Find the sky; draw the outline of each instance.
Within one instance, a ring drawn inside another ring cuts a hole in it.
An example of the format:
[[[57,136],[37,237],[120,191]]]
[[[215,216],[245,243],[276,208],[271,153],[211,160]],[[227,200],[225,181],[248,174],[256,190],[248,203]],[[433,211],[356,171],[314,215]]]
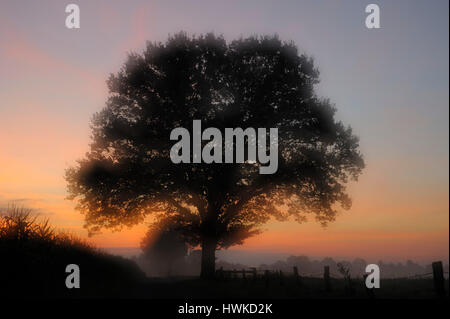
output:
[[[194,35],[214,31],[229,40],[244,36],[266,34],[278,34],[282,40],[295,41],[300,51],[313,57],[320,72],[321,83],[316,88],[319,95],[330,98],[338,109],[337,118],[352,127],[359,137],[366,168],[358,182],[349,185],[349,193],[353,200],[352,208],[339,214],[336,221],[324,228],[312,221],[303,224],[270,222],[262,227],[267,231],[234,248],[250,252],[317,256],[362,257],[368,260],[417,261],[448,260],[449,248],[449,6],[448,0],[344,1],[244,1],[198,1],[38,0],[22,1],[0,0],[0,208],[12,202],[28,207],[49,218],[56,228],[86,237],[82,215],[74,209],[75,203],[66,199],[67,193],[64,172],[89,150],[91,116],[104,107],[108,94],[105,82],[109,74],[119,70],[129,52],[142,52],[146,41],[165,41],[169,35],[182,30]],[[137,247],[146,229],[146,224],[118,232],[107,231],[88,239],[100,247]],[[380,6],[381,29],[365,28],[365,8],[371,2]],[[81,14],[81,29],[67,29],[65,8],[70,2],[79,5]]]

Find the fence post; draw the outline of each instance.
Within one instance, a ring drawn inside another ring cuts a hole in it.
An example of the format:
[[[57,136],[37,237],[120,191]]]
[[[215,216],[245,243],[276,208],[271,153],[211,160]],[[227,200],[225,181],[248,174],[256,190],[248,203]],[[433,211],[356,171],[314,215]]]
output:
[[[220,267],[219,272],[219,276],[220,280],[222,280],[223,282],[224,278],[224,272],[223,267]]]
[[[293,269],[295,280],[298,286],[299,285],[300,287],[301,283],[301,278],[300,278],[297,266],[294,266]]]
[[[256,268],[253,268],[253,280],[256,281],[257,277],[257,272]]]
[[[242,269],[242,276],[243,280],[246,280],[246,276],[245,269]]]
[[[444,278],[443,265],[441,261],[437,261],[432,263],[434,286],[436,294],[440,297],[445,297],[446,292],[445,291],[445,282]]]
[[[279,270],[279,276],[280,286],[283,286],[284,284],[284,278],[282,270]]]
[[[269,285],[269,271],[267,270],[265,270],[264,274],[266,287],[270,286]]]
[[[237,279],[237,274],[236,269],[233,269],[233,279]]]
[[[364,274],[363,277],[363,284],[365,288],[367,294],[370,299],[374,299],[375,297],[375,288],[368,288],[366,284],[366,279],[368,276],[368,274]]]
[[[324,266],[324,275],[325,289],[327,292],[331,291],[330,276],[330,271],[329,266]]]

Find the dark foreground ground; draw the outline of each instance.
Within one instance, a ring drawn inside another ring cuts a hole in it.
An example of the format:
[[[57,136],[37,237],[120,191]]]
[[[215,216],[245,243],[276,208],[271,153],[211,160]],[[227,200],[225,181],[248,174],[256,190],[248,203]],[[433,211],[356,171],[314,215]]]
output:
[[[387,279],[381,280],[380,288],[375,290],[373,295],[368,292],[363,284],[362,279],[353,279],[354,291],[349,291],[347,284],[343,279],[331,279],[331,290],[326,291],[323,279],[319,278],[303,278],[300,285],[292,278],[285,278],[283,283],[276,279],[268,282],[263,278],[242,280],[244,279],[214,280],[208,281],[195,278],[142,278],[133,283],[127,282],[121,285],[119,278],[108,283],[82,281],[80,289],[66,289],[63,281],[54,294],[48,287],[40,293],[24,294],[22,296],[42,298],[91,298],[176,299],[303,299],[428,299],[438,298],[434,290],[432,279]],[[446,281],[447,298],[450,284]]]
[[[252,279],[236,279],[208,281],[192,278],[150,279],[132,292],[134,297],[141,298],[217,298],[227,298],[238,299],[242,298],[257,299],[296,299],[300,298],[313,299],[344,298],[349,299],[387,298],[402,299],[406,298],[423,299],[436,298],[432,279],[389,279],[381,280],[380,288],[375,290],[373,296],[367,291],[361,279],[353,279],[354,291],[349,291],[347,283],[342,279],[331,279],[331,290],[326,291],[323,279],[319,278],[302,278],[300,285],[294,278],[286,278],[281,282],[277,279],[269,280],[268,284],[264,278]],[[447,298],[449,285],[448,279],[446,282]]]

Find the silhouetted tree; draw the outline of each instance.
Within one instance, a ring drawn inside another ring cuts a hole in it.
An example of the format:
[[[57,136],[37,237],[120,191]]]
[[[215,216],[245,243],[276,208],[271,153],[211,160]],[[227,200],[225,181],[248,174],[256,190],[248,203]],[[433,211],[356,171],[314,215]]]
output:
[[[92,123],[92,142],[90,152],[74,167],[66,170],[70,198],[78,198],[78,209],[85,214],[86,226],[92,233],[103,227],[116,228],[141,222],[150,213],[183,232],[190,244],[202,246],[202,277],[212,277],[215,269],[215,250],[237,244],[259,232],[259,227],[272,217],[285,221],[290,215],[299,222],[305,221],[308,213],[324,225],[335,218],[337,203],[347,210],[352,205],[345,186],[349,179],[357,179],[364,165],[356,136],[352,135],[352,130],[334,119],[335,108],[328,100],[320,98],[313,91],[319,75],[311,58],[299,54],[294,43],[284,43],[276,37],[252,37],[228,42],[211,34],[194,38],[181,33],[167,39],[167,43],[148,43],[144,54],[130,54],[122,69],[108,80],[110,95],[105,108],[94,116]],[[170,150],[175,142],[170,140],[170,131],[177,127],[191,128],[193,119],[201,119],[203,128],[214,127],[222,131],[226,128],[279,128],[279,158],[278,171],[274,174],[259,174],[259,163],[225,164],[174,164],[169,157]]]
[[[187,253],[188,247],[182,234],[178,231],[171,228],[171,225],[162,223],[158,224],[152,224],[150,227],[141,243],[141,246],[145,260],[149,263],[151,267],[158,270],[169,276],[172,274],[173,267],[177,264],[180,265],[184,262],[184,258]]]

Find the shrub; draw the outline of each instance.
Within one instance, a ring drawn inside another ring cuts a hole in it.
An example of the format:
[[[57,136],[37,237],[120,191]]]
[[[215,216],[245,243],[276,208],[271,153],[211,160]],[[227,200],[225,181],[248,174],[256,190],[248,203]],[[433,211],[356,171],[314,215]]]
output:
[[[96,248],[88,242],[72,234],[57,231],[50,225],[49,220],[40,218],[29,209],[11,205],[0,216],[0,284],[1,290],[0,295],[6,296],[25,297],[29,296],[74,297],[126,294],[127,287],[130,287],[145,278],[134,262],[120,257],[107,254]],[[80,267],[81,279],[81,289],[67,289],[64,282],[67,275],[64,270],[68,264],[76,264]]]

